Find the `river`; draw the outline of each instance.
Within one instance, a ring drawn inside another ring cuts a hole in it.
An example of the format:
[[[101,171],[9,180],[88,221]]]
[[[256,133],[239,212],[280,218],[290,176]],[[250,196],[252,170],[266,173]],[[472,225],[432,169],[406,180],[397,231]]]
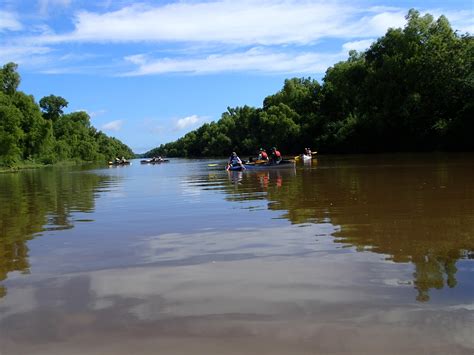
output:
[[[110,167],[87,165],[76,167],[52,167],[0,175],[0,354],[278,354],[473,354],[474,346],[474,154],[417,154],[322,156],[294,169],[263,171],[225,172],[223,160],[197,160],[175,159],[160,165],[143,165],[136,159],[130,166]]]

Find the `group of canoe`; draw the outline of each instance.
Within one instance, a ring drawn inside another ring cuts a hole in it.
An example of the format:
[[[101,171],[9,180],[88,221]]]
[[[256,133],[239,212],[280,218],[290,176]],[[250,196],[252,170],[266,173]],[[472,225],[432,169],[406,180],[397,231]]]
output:
[[[262,169],[269,169],[294,168],[297,161],[301,161],[305,163],[309,163],[313,159],[313,155],[317,152],[311,152],[310,148],[305,148],[305,152],[302,154],[297,156],[292,159],[261,159],[261,154],[254,162],[251,158],[248,162],[241,161],[237,156],[237,160],[235,159],[236,157],[233,152],[234,157],[231,156],[227,165],[226,170],[231,171],[236,171]]]
[[[123,157],[121,158],[116,158],[112,161],[110,161],[108,162],[109,166],[117,166],[126,165],[130,165],[130,161],[129,161]]]
[[[317,153],[315,152],[305,151],[305,153],[297,156],[292,159],[282,159],[276,162],[271,160],[265,160],[259,159],[242,162],[241,164],[237,164],[233,165],[229,164],[226,168],[226,170],[233,171],[252,170],[259,169],[290,168],[294,168],[297,161],[309,162],[313,159],[313,155]],[[139,161],[142,164],[156,164],[167,163],[170,161],[168,159],[164,159],[160,157],[155,157]],[[129,165],[132,163],[130,161],[123,158],[121,159],[116,158],[114,161],[109,161],[109,166],[114,166]]]
[[[164,159],[160,157],[152,157],[154,158],[144,160],[140,160],[141,164],[155,164],[168,163],[169,161],[168,159]]]
[[[283,159],[277,163],[266,161],[261,160],[257,160],[253,162],[245,162],[241,165],[231,165],[226,168],[227,170],[232,171],[252,170],[259,169],[290,168],[294,168],[296,164],[296,160],[292,159]]]
[[[154,157],[150,159],[141,160],[140,163],[143,164],[155,164],[168,163],[169,161],[168,159],[164,159],[160,157]],[[130,161],[123,158],[121,159],[116,158],[115,161],[110,161],[108,162],[109,166],[113,166],[130,165],[131,163]]]

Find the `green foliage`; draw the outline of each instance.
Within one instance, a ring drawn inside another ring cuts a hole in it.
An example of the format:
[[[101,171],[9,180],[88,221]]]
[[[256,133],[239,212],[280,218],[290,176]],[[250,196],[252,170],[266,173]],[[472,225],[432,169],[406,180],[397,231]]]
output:
[[[14,104],[20,112],[20,128],[24,132],[19,149],[22,151],[22,159],[35,159],[51,149],[53,144],[52,135],[51,124],[43,119],[40,110],[33,97],[17,91],[12,98]]]
[[[20,83],[20,75],[16,72],[18,65],[11,62],[4,65],[0,71],[0,90],[4,93],[10,95],[15,94],[16,90]]]
[[[282,90],[264,99],[262,108],[243,107],[229,108],[217,122],[204,125],[174,142],[156,148],[144,155],[197,156],[224,155],[235,149],[240,154],[254,154],[258,147],[278,146],[284,153],[299,154],[305,146],[311,146],[322,152],[371,152],[394,151],[469,150],[474,150],[474,96],[474,41],[470,34],[460,35],[453,31],[446,17],[442,16],[435,20],[428,14],[421,16],[419,12],[413,9],[406,15],[407,23],[404,28],[389,29],[385,35],[374,42],[368,50],[362,53],[350,51],[348,60],[336,64],[327,70],[322,86],[310,78],[296,78],[285,80]]]
[[[18,73],[16,73],[17,65],[13,63],[7,63],[0,72],[0,166],[14,166],[22,162],[50,164],[60,161],[68,160],[85,161],[105,161],[120,156],[130,158],[134,156],[131,149],[115,138],[108,137],[91,126],[89,115],[85,112],[63,113],[63,109],[68,103],[64,98],[52,95],[42,98],[38,106],[33,97],[16,90],[20,80]]]
[[[299,134],[300,126],[295,123],[299,121],[299,115],[287,105],[283,103],[277,104],[279,105],[271,106],[266,110],[261,111],[259,115],[259,121],[258,126],[261,136],[260,142],[266,147],[277,145],[282,149],[289,149],[295,144]]]
[[[54,121],[58,120],[63,113],[63,108],[67,107],[68,103],[65,99],[59,96],[51,95],[42,98],[39,102],[40,107],[43,111],[44,118],[50,120]]]
[[[0,93],[0,165],[13,166],[16,162],[20,160],[21,153],[20,146],[20,142],[24,134],[20,127],[20,122],[21,112],[14,105],[10,97],[1,92]]]

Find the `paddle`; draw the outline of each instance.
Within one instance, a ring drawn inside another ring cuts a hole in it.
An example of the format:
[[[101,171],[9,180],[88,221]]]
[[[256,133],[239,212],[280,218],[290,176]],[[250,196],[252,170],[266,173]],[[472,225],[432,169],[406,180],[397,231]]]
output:
[[[210,167],[218,166],[220,164],[214,163],[210,164],[207,165]]]

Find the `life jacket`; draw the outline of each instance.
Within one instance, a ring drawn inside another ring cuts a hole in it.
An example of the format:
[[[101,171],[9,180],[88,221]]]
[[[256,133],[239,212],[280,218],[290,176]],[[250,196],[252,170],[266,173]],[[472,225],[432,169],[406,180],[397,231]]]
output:
[[[264,151],[263,151],[259,154],[261,154],[261,158],[264,160],[268,159],[268,156],[266,152]]]
[[[233,157],[235,156],[231,156],[230,159],[231,166],[232,165],[239,165],[241,162],[240,158],[237,156]]]
[[[276,157],[281,157],[281,153],[277,150],[275,150],[274,153]]]

